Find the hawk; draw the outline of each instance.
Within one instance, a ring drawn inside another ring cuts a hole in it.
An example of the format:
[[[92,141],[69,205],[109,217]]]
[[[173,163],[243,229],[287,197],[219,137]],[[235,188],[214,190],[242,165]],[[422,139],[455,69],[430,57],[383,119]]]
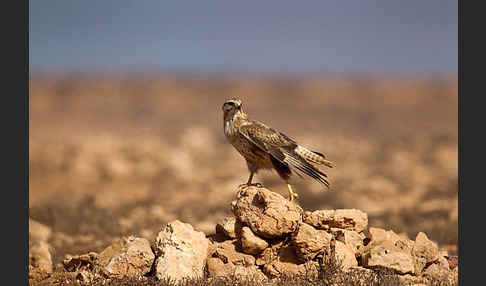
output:
[[[253,120],[249,120],[247,115],[242,110],[242,102],[238,99],[230,99],[225,101],[222,107],[224,118],[224,133],[227,139],[240,154],[245,158],[250,174],[248,182],[242,186],[248,186],[252,185],[253,176],[259,169],[274,169],[282,179],[286,182],[289,193],[289,200],[292,201],[299,196],[293,191],[289,181],[291,175],[295,173],[301,178],[306,175],[316,180],[320,183],[329,188],[329,183],[327,179],[327,175],[315,167],[315,165],[323,165],[330,168],[334,167],[334,163],[327,160],[324,154],[315,151],[312,151],[300,145],[294,140],[284,134],[273,129],[260,122]]]

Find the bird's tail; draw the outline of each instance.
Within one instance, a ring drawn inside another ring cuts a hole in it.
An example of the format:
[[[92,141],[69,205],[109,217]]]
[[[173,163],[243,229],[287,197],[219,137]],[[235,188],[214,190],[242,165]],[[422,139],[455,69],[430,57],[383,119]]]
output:
[[[294,151],[300,156],[305,159],[305,160],[318,165],[324,165],[330,168],[336,167],[334,163],[326,159],[325,155],[321,153],[314,151],[312,151],[302,146],[298,145],[295,149]]]

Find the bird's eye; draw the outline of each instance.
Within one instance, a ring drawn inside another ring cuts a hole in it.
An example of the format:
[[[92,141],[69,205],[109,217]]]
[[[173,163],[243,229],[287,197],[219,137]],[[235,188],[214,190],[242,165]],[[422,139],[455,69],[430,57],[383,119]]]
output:
[[[235,104],[232,102],[228,102],[223,105],[223,110],[230,110],[235,107]]]

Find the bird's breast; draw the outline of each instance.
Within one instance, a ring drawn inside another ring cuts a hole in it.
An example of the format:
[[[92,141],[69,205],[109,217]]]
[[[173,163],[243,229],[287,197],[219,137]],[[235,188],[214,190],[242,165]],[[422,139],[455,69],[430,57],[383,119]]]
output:
[[[227,121],[225,121],[224,128],[224,132],[226,136],[231,136],[233,133],[231,125],[231,121],[229,120]]]

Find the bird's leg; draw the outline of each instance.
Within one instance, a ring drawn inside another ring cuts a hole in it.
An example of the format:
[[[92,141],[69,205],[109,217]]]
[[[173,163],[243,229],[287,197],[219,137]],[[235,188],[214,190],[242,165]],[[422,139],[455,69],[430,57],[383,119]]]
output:
[[[249,186],[250,186],[253,178],[254,172],[252,171],[251,170],[250,174],[247,184]]]
[[[293,191],[291,186],[288,182],[287,184],[289,192],[289,201],[293,201],[295,197],[296,199],[298,196],[298,194],[294,192]]]
[[[254,172],[251,172],[250,176],[247,183],[248,186],[252,186],[253,185],[259,188],[263,187],[262,186],[262,184],[260,183],[256,183],[252,184],[251,182],[254,174]]]
[[[254,172],[252,171],[250,171],[250,175],[247,183],[243,184],[240,185],[239,188],[249,188],[247,187],[251,186],[251,182],[253,178]]]
[[[247,183],[243,184],[242,184],[238,187],[242,188],[246,188],[253,185],[259,187],[259,188],[263,186],[262,185],[261,183],[257,183],[253,184],[252,183],[253,176],[255,172],[251,171],[250,170],[250,175]]]

